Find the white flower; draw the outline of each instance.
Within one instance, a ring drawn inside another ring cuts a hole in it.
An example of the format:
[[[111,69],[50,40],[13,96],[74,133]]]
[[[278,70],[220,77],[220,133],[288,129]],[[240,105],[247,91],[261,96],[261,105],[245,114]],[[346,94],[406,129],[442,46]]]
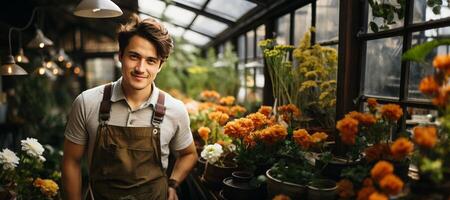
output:
[[[11,170],[15,168],[19,163],[19,159],[16,155],[15,153],[8,149],[3,149],[2,153],[1,151],[0,154],[0,164],[2,164],[4,170]]]
[[[223,152],[222,146],[221,145],[216,143],[217,144],[210,145],[206,145],[201,153],[201,157],[207,160],[207,162],[211,163],[212,164],[216,162],[219,158]]]
[[[232,144],[229,144],[227,147],[229,151],[230,152],[234,152],[236,149],[236,145]]]
[[[45,149],[43,147],[35,138],[26,138],[25,140],[21,140],[21,142],[22,150],[26,152],[29,155],[38,158],[43,161],[45,161],[45,158],[42,157],[42,153],[43,153]]]

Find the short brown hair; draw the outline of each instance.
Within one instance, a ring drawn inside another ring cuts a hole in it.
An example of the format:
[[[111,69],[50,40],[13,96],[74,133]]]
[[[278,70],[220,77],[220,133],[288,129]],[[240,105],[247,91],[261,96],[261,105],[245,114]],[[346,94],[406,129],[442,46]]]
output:
[[[159,22],[153,18],[147,18],[142,20],[135,14],[133,14],[129,23],[121,26],[118,32],[118,36],[119,48],[120,55],[122,55],[130,40],[133,36],[137,35],[144,38],[150,42],[156,47],[158,58],[163,61],[167,59],[173,47],[173,43],[171,38],[166,28]]]

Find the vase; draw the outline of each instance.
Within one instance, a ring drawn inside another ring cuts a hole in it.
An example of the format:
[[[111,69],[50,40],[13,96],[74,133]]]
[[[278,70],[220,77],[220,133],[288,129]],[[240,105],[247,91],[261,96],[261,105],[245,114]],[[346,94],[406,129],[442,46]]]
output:
[[[292,199],[300,200],[306,198],[306,195],[307,191],[306,186],[285,181],[283,181],[273,177],[271,174],[271,169],[267,170],[266,173],[267,181],[266,179],[267,187],[267,193],[268,199],[272,199],[275,195],[283,194],[288,196]]]
[[[232,173],[232,177],[225,178],[223,181],[224,186],[222,192],[223,199],[238,200],[259,199],[263,199],[265,195],[261,185],[252,180],[254,175],[250,172],[242,171],[236,171]]]
[[[223,187],[223,180],[228,177],[230,177],[233,171],[236,171],[237,167],[237,164],[230,162],[225,162],[225,166],[220,166],[213,164],[211,164],[207,162],[205,166],[205,168],[203,176],[204,181],[211,187],[214,189],[219,189]]]
[[[335,181],[328,179],[320,179],[312,181],[307,185],[307,192],[308,200],[314,200],[318,199],[323,200],[333,200],[336,198],[337,190],[337,186]]]

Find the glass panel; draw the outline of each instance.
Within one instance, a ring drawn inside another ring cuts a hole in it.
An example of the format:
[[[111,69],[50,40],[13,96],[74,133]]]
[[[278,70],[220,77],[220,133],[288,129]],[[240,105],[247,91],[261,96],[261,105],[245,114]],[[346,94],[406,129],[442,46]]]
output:
[[[443,5],[439,7],[441,8],[436,8],[435,7],[436,11],[440,11],[436,15],[433,11],[433,8],[436,6],[432,7],[427,6],[427,2],[423,0],[415,0],[414,3],[414,18],[413,22],[415,23],[427,21],[440,19],[450,17],[450,8],[447,6],[449,5],[448,1],[441,1]]]
[[[246,86],[249,87],[254,87],[255,83],[254,75],[255,73],[255,68],[246,68]]]
[[[256,37],[257,37],[256,39],[257,43],[260,41],[265,39],[265,25],[263,24],[264,25],[260,25],[256,30]],[[263,58],[262,52],[260,47],[258,46],[256,46],[256,53],[257,58]]]
[[[290,31],[290,14],[287,14],[277,19],[277,35],[276,39],[278,44],[289,44],[290,37],[289,39]]]
[[[412,129],[413,127],[422,124],[426,124],[435,123],[437,118],[438,114],[436,110],[425,109],[412,107],[407,107],[406,117],[406,121],[407,129],[413,130]]]
[[[264,76],[264,68],[262,67],[258,67],[260,68],[256,68],[256,72],[255,83],[257,88],[263,88],[264,86],[265,81]],[[263,60],[260,60],[260,62],[263,62]]]
[[[166,6],[166,5],[163,1],[157,0],[138,0],[139,11],[150,14],[151,15],[158,18],[161,18],[163,12]]]
[[[202,46],[209,42],[211,40],[207,37],[189,30],[186,30],[186,31],[183,37],[188,41],[196,45],[201,46]]]
[[[181,26],[187,27],[192,21],[195,16],[195,13],[190,11],[176,6],[170,5],[168,6],[167,7],[165,13],[164,11],[164,16],[168,18],[169,21]]]
[[[224,46],[226,45],[222,44],[220,46],[219,44],[218,50],[218,54],[219,56],[223,56],[224,50]]]
[[[253,30],[250,31],[246,33],[247,37],[247,44],[246,48],[247,52],[247,58],[254,58],[254,48],[255,48],[254,44],[255,34]]]
[[[248,1],[240,0],[211,0],[208,4],[206,8],[206,11],[217,15],[230,20],[235,21],[247,12],[253,8],[257,6],[257,4]]]
[[[370,24],[371,21],[375,23],[376,24],[379,31],[381,31],[383,30],[382,26],[387,26],[387,29],[402,27],[404,23],[404,18],[401,20],[399,19],[397,13],[393,14],[392,24],[384,24],[384,21],[382,17],[373,17],[372,10],[371,6],[369,4],[368,19],[368,29],[367,31],[368,33],[372,33],[375,32],[371,29]],[[391,5],[397,8],[400,8],[400,4],[397,3],[397,1],[386,1],[386,4]],[[379,0],[376,1],[380,4],[381,4],[381,1]]]
[[[366,54],[364,88],[364,94],[370,95],[392,97],[399,98],[400,76],[401,65],[402,45],[403,37],[394,37],[392,38],[387,38],[368,41]]]
[[[190,6],[191,7],[198,8],[196,9],[201,9],[202,5],[203,6],[206,1],[207,0],[174,0],[175,2]]]
[[[238,56],[240,60],[246,59],[245,58],[245,35],[241,35],[240,37],[239,35],[238,42]]]
[[[450,46],[443,45],[436,48],[431,52],[427,56],[425,60],[427,64],[422,64],[415,62],[411,62],[411,67],[410,69],[408,97],[412,99],[430,101],[430,97],[421,93],[419,90],[419,86],[420,82],[425,76],[430,75],[434,73],[434,69],[431,65],[433,59],[436,55],[443,54],[449,54],[450,50],[449,51]],[[419,44],[421,44],[425,42],[430,41],[435,37],[444,38],[450,38],[450,35],[444,34],[439,34],[445,32],[449,28],[440,28],[438,29],[434,29],[428,30],[424,32],[417,32],[413,33],[412,46]]]
[[[113,58],[96,58],[94,59],[90,59],[86,60],[86,71],[87,69],[86,75],[87,87],[90,88],[103,84],[110,83],[108,82],[114,81],[114,69],[115,63]]]
[[[338,40],[339,24],[339,1],[333,0],[318,0],[317,3],[316,27],[316,42],[319,42],[331,40]]]
[[[180,36],[184,33],[185,29],[181,27],[176,26],[172,24],[166,22],[162,22],[167,29],[170,35],[177,37],[182,37]]]
[[[220,33],[228,27],[227,25],[221,22],[199,15],[194,21],[192,25],[192,29],[206,34],[209,35],[214,36]]]
[[[295,27],[294,44],[296,46],[298,46],[300,41],[303,37],[306,31],[308,31],[311,26],[312,7],[311,4],[309,4],[295,11],[295,24],[294,29]]]

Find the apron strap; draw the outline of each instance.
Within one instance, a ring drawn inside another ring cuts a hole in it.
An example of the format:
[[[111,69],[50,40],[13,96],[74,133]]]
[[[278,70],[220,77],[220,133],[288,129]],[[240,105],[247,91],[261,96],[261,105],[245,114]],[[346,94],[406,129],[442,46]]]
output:
[[[100,107],[99,117],[100,122],[104,122],[109,120],[110,116],[111,100],[110,102],[112,90],[112,84],[110,83],[106,85],[105,85],[104,89],[103,98],[101,102]]]
[[[163,121],[166,109],[165,105],[164,107],[165,100],[165,96],[163,92],[161,91],[159,91],[158,99],[153,113],[151,121],[153,126],[159,127],[159,126],[162,122]]]

